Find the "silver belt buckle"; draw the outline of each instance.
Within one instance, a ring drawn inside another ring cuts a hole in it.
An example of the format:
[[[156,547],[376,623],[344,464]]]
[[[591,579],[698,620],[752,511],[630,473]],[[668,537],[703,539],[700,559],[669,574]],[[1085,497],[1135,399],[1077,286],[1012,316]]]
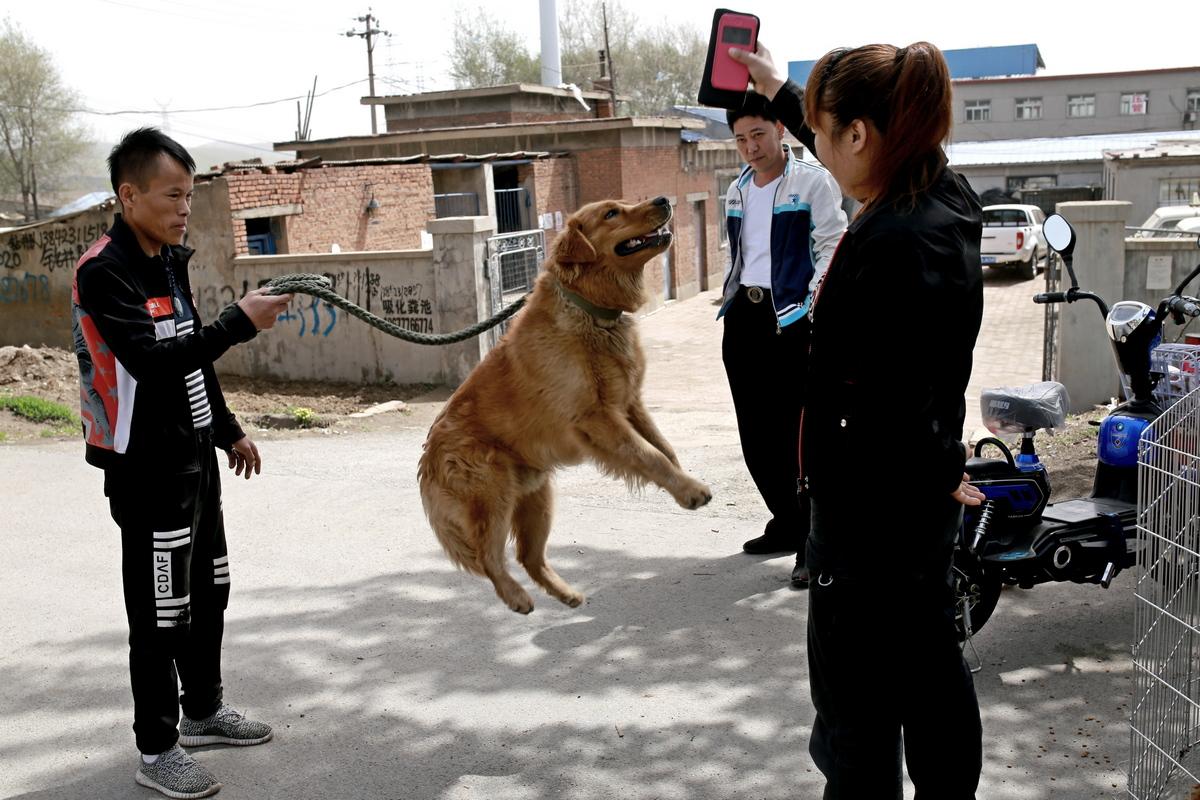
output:
[[[754,303],[760,303],[764,297],[764,291],[762,287],[756,286],[749,286],[747,289],[747,296],[750,301]]]

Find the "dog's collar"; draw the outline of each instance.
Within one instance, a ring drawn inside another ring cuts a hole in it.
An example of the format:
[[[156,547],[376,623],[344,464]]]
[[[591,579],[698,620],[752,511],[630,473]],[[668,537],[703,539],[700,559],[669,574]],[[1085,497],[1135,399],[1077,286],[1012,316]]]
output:
[[[557,286],[565,298],[597,320],[611,322],[619,319],[624,312],[620,309],[605,308],[596,305],[568,289],[560,282]]]

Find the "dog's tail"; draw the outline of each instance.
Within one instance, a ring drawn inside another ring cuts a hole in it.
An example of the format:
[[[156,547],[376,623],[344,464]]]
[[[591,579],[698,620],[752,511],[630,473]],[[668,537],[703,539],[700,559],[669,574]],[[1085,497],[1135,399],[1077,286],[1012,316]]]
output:
[[[444,551],[455,566],[477,575],[484,575],[474,537],[455,511],[461,510],[461,502],[443,489],[439,482],[434,479],[430,453],[426,451],[419,461],[418,478],[423,508],[431,527]]]

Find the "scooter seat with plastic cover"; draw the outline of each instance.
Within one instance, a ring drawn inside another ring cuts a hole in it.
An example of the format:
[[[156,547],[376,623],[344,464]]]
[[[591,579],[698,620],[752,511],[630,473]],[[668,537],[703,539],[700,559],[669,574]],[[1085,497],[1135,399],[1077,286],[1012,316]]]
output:
[[[981,394],[981,415],[985,425],[993,434],[1008,433],[1022,433],[1029,430],[1062,427],[1065,423],[1069,401],[1067,391],[1061,383],[1050,381],[1036,383],[1025,386],[985,389]]]

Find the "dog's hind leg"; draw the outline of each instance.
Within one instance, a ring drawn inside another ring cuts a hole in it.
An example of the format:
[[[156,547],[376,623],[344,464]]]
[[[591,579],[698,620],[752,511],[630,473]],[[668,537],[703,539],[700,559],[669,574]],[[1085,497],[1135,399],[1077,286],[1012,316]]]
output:
[[[546,561],[545,556],[547,540],[550,532],[553,506],[552,483],[547,479],[540,487],[520,498],[517,503],[512,516],[512,528],[516,546],[517,559],[524,567],[530,576],[552,596],[571,607],[578,607],[585,597],[566,583]]]
[[[508,510],[481,509],[471,514],[476,537],[479,544],[477,562],[480,571],[491,580],[498,596],[514,611],[524,614],[530,613],[534,607],[531,597],[515,580],[507,570],[505,550],[509,520]]]

